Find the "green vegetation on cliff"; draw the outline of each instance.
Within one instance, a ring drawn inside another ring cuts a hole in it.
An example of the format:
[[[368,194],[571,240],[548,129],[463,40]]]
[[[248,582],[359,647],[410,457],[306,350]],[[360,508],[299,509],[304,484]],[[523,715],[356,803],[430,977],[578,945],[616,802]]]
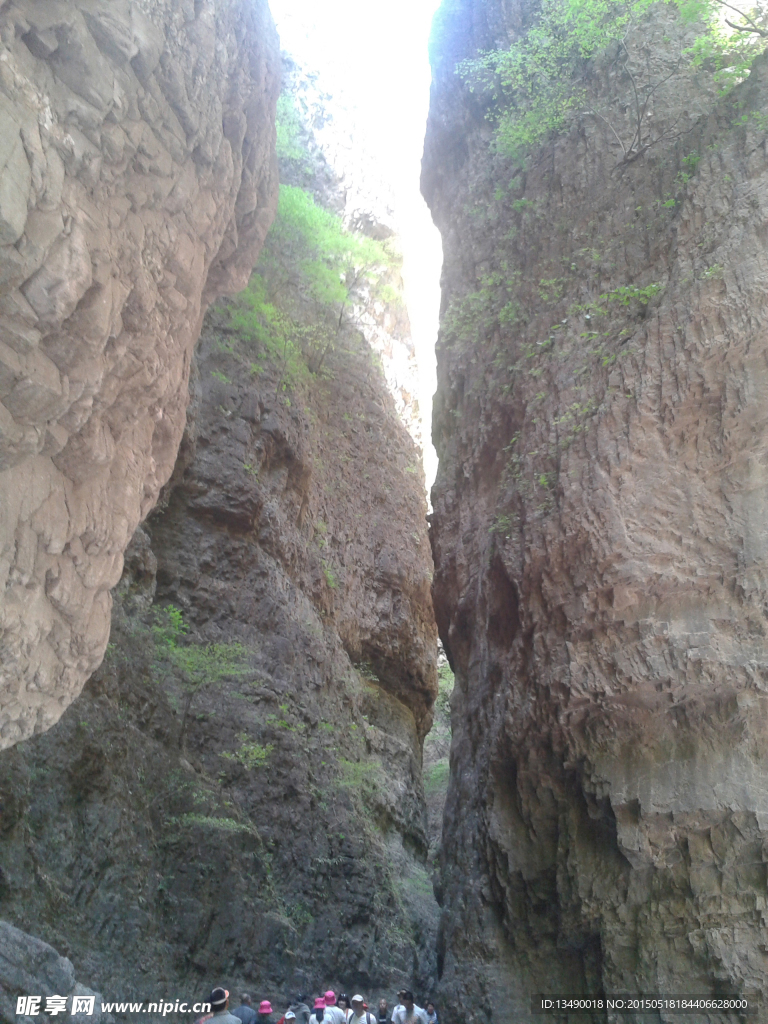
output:
[[[276,113],[276,152],[279,160],[305,160],[306,152],[300,141],[301,124],[293,97],[284,91],[278,99]]]
[[[152,634],[155,642],[156,654],[156,666],[166,677],[170,672],[180,678],[185,697],[179,733],[179,746],[183,747],[190,710],[196,695],[203,688],[220,682],[225,679],[241,676],[247,671],[248,649],[238,642],[212,643],[192,643],[181,609],[171,605],[153,609]]]
[[[509,48],[487,51],[460,63],[457,70],[469,87],[490,99],[493,105],[489,117],[496,122],[496,144],[500,153],[520,160],[551,133],[565,130],[576,115],[591,116],[606,123],[623,150],[623,161],[628,162],[659,142],[647,122],[649,106],[662,88],[692,65],[711,74],[724,92],[747,77],[752,61],[768,44],[768,12],[763,2],[754,8],[732,6],[720,0],[673,0],[668,6],[695,32],[695,39],[663,51],[651,45],[642,31],[631,39],[632,30],[641,24],[655,0],[543,0],[537,19]],[[607,108],[588,100],[584,80],[587,60],[601,53],[607,54],[632,87],[628,125]]]
[[[346,328],[356,326],[355,305],[360,291],[376,292],[383,300],[394,298],[384,280],[395,259],[383,243],[345,229],[341,218],[318,204],[308,191],[294,186],[281,185],[277,216],[268,237],[261,257],[248,286],[231,307],[232,326],[245,338],[257,343],[263,353],[283,366],[282,382],[296,384],[309,373],[319,373]]]

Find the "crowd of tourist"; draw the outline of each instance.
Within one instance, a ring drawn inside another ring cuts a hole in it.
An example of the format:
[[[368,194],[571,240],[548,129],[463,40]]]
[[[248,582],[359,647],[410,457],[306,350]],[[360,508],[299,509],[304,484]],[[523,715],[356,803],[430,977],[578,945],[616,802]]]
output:
[[[428,1001],[425,1008],[416,1005],[412,991],[400,990],[397,994],[397,1002],[391,1011],[386,999],[381,998],[375,1011],[370,1008],[362,995],[356,994],[350,998],[344,993],[337,995],[331,990],[310,1000],[304,993],[293,996],[285,1012],[277,1019],[269,1000],[262,1000],[255,1010],[249,993],[242,993],[239,1007],[230,1011],[229,991],[217,986],[212,990],[208,999],[212,1011],[195,1023],[200,1024],[210,1020],[212,1024],[439,1024],[434,1004]]]

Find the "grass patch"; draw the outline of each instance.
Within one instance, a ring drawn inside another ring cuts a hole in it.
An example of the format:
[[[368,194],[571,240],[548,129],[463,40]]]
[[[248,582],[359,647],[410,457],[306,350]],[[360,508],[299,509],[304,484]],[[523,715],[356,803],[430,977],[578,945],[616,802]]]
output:
[[[237,736],[240,741],[240,746],[236,752],[226,751],[220,755],[224,758],[237,762],[248,770],[263,767],[267,762],[274,749],[274,744],[262,745],[250,740],[246,733],[241,733]]]
[[[450,771],[448,758],[442,758],[431,766],[425,773],[424,778],[424,785],[425,795],[430,796],[442,791],[443,792],[447,790]]]
[[[343,788],[350,790],[358,790],[367,786],[377,786],[381,779],[381,767],[377,761],[367,761],[353,762],[346,759],[340,758],[339,763],[341,770],[339,785]]]
[[[194,813],[187,813],[169,819],[169,824],[182,828],[201,827],[231,833],[245,833],[254,834],[251,826],[231,818],[220,818]]]

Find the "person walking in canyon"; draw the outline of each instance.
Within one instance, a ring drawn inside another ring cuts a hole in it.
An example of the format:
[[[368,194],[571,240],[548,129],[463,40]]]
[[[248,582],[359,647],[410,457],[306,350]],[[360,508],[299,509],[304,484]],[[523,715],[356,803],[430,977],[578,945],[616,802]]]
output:
[[[233,1015],[239,1018],[243,1024],[255,1024],[258,1015],[251,1005],[251,997],[247,992],[241,993],[241,1005],[233,1011]]]
[[[336,994],[331,990],[327,990],[324,997],[325,1003],[325,1013],[323,1019],[328,1024],[346,1024],[346,1015],[336,1004]]]
[[[426,1011],[415,1004],[413,993],[409,990],[402,991],[402,1007],[398,1007],[393,1013],[393,1024],[428,1024],[428,1019]]]
[[[346,1021],[348,1021],[351,1012],[349,999],[346,993],[340,993],[337,999],[337,1006],[343,1013]]]
[[[350,1013],[347,1019],[349,1024],[376,1024],[376,1020],[372,1014],[366,1009],[364,997],[358,993],[352,996]]]
[[[289,1010],[295,1014],[297,1024],[309,1024],[310,1014],[310,1010],[306,1002],[307,996],[298,992],[289,999]]]
[[[392,1024],[397,1024],[396,1018],[398,1018],[400,1013],[404,1011],[403,998],[406,990],[398,990],[397,995],[397,1001],[395,1006],[393,1009],[391,1018]]]
[[[431,1001],[426,1004],[426,1012],[427,1016],[428,1024],[439,1024],[438,1018],[434,1004]]]
[[[221,987],[215,987],[211,992],[208,998],[212,1011],[212,1015],[209,1019],[215,1022],[215,1024],[242,1024],[239,1018],[229,1012],[229,991]]]
[[[388,1003],[386,999],[382,998],[378,1002],[377,1020],[377,1024],[387,1024],[388,1020]]]
[[[324,996],[319,996],[315,998],[310,1024],[322,1024],[325,1012],[325,1001]]]
[[[262,1000],[259,1005],[258,1016],[258,1024],[271,1024],[271,1016],[273,1012],[270,1000]]]

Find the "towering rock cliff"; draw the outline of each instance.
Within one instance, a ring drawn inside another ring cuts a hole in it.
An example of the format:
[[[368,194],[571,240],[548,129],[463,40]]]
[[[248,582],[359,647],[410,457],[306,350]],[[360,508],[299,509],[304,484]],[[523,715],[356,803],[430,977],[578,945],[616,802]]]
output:
[[[276,35],[265,0],[76,0],[4,0],[0,7],[0,571],[4,594],[0,607],[0,742],[4,747],[54,724],[103,656],[109,632],[110,590],[120,577],[124,549],[172,471],[184,426],[190,359],[205,307],[215,296],[243,288],[274,214],[277,191],[273,128],[280,66]]]
[[[421,778],[422,744],[436,691],[437,640],[430,594],[431,565],[420,454],[398,416],[378,359],[357,324],[365,313],[400,328],[408,319],[395,303],[390,313],[361,286],[350,299],[351,310],[313,373],[307,361],[326,340],[297,254],[281,250],[274,237],[287,224],[279,216],[248,292],[209,310],[193,360],[187,425],[175,468],[156,508],[133,538],[115,596],[111,642],[104,663],[57,725],[0,756],[0,915],[53,945],[106,999],[153,998],[160,990],[202,998],[215,982],[256,991],[282,1009],[287,993],[341,984],[362,988],[370,999],[412,982],[427,990],[434,983],[437,911],[427,867],[427,823]],[[301,139],[295,131],[292,152],[319,197],[334,178],[318,149],[295,156]]]
[[[459,1019],[528,1020],[532,992],[765,993],[768,989],[766,906],[768,761],[765,730],[768,681],[766,602],[768,580],[766,370],[768,163],[765,116],[768,64],[759,58],[746,81],[720,100],[706,69],[679,63],[669,85],[653,94],[632,149],[633,92],[618,45],[581,67],[582,110],[567,130],[532,147],[521,167],[492,145],[491,100],[455,75],[456,62],[519,38],[536,14],[534,5],[496,0],[445,0],[433,43],[434,85],[422,184],[445,244],[444,303],[434,435],[441,461],[433,498],[434,597],[440,633],[456,674],[450,783],[442,843],[441,993]],[[626,35],[628,54],[646,69],[691,45],[696,28],[679,23],[673,8],[658,6]],[[692,1018],[724,1022],[724,1013]]]

